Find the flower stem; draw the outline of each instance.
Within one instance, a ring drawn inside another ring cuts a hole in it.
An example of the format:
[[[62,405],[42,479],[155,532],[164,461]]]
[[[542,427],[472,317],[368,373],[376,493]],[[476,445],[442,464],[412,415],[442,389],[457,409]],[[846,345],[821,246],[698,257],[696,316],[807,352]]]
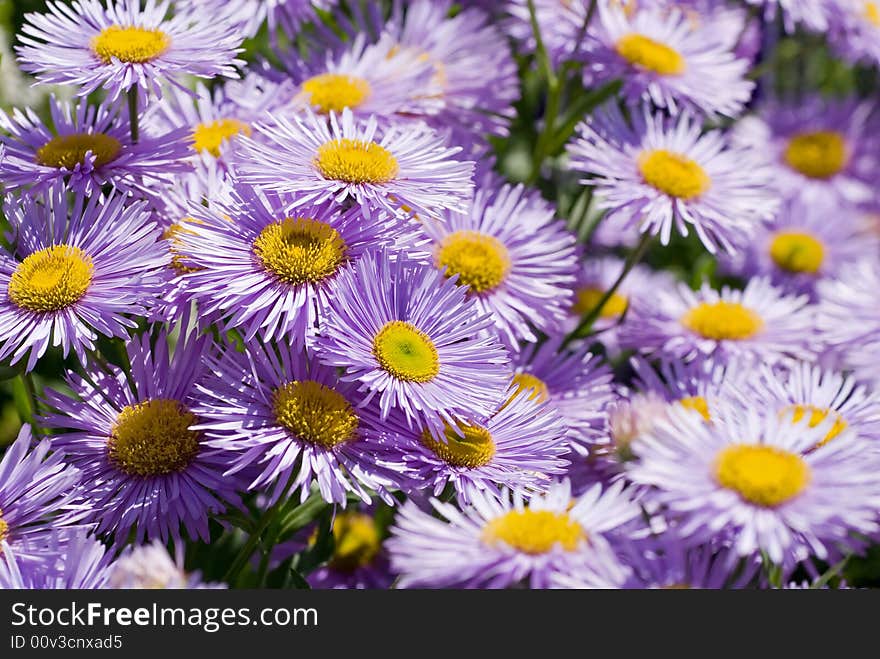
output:
[[[139,123],[138,100],[138,88],[136,85],[129,88],[128,93],[127,91],[131,139],[133,143],[137,143],[139,140]]]
[[[631,271],[639,262],[647,251],[653,236],[649,233],[644,233],[638,245],[629,255],[622,271],[614,283],[603,295],[596,305],[582,317],[576,328],[566,336],[561,347],[565,348],[573,341],[586,335],[600,314],[602,309],[616,292]]]
[[[34,434],[41,435],[42,431],[37,422],[39,411],[39,399],[32,373],[25,373],[20,376],[26,392],[30,409],[30,417],[29,421],[32,427]]]

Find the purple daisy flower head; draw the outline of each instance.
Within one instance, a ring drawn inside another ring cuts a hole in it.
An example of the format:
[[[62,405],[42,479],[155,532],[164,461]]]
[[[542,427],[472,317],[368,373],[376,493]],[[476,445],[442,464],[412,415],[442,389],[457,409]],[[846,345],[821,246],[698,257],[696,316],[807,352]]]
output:
[[[629,561],[633,569],[633,576],[624,587],[638,589],[742,589],[752,585],[761,568],[761,561],[754,557],[742,559],[727,546],[714,543],[691,546],[677,538],[674,532],[667,532],[661,536],[636,543],[631,548]]]
[[[354,384],[340,380],[336,369],[325,366],[303,351],[284,344],[263,346],[252,341],[242,353],[228,347],[221,357],[210,361],[211,376],[200,388],[200,404],[195,411],[203,421],[196,427],[207,434],[208,445],[227,453],[223,475],[247,474],[247,489],[271,488],[273,500],[289,491],[300,492],[302,502],[309,496],[312,485],[316,484],[325,501],[345,506],[349,492],[369,504],[372,490],[392,504],[389,492],[407,482],[399,451],[383,442],[371,431],[381,424],[377,408],[365,402]]]
[[[155,196],[157,187],[168,184],[174,176],[191,168],[184,160],[188,151],[183,131],[170,131],[158,137],[144,135],[136,144],[131,138],[128,119],[118,103],[105,102],[96,106],[85,101],[61,102],[51,96],[49,104],[52,128],[46,125],[33,109],[15,110],[11,116],[0,111],[0,128],[8,132],[8,136],[0,135],[0,141],[5,147],[5,155],[0,161],[0,175],[7,190],[27,189],[33,194],[43,192],[55,183],[64,183],[69,190],[89,196],[100,193],[102,187],[108,184],[137,196]]]
[[[824,32],[828,29],[831,13],[828,6],[833,3],[826,0],[745,0],[748,4],[764,8],[764,17],[767,22],[774,20],[778,15],[782,16],[783,24],[787,32],[794,32],[797,25],[802,25],[809,30],[819,32]]]
[[[189,319],[184,316],[173,354],[169,345],[169,331],[161,328],[153,346],[149,334],[130,339],[126,347],[130,368],[91,365],[84,376],[70,371],[65,379],[73,395],[48,390],[45,398],[52,411],[44,418],[47,426],[64,432],[56,439],[57,448],[66,453],[66,461],[80,468],[83,496],[91,509],[87,521],[94,522],[98,533],[113,533],[118,544],[127,542],[130,531],[139,543],[145,539],[179,540],[182,525],[188,537],[209,540],[208,515],[225,511],[225,500],[237,505],[236,482],[223,475],[231,457],[228,452],[207,447],[203,433],[193,428],[200,420],[192,411],[197,403],[194,384],[205,374],[205,363],[210,344],[207,337],[185,331]]]
[[[366,249],[400,246],[405,227],[381,210],[367,216],[356,206],[346,211],[326,202],[322,207],[301,206],[289,212],[283,200],[244,185],[235,185],[228,202],[215,204],[208,208],[191,204],[187,226],[174,236],[178,253],[189,272],[185,275],[187,296],[198,301],[202,314],[222,318],[226,329],[239,328],[247,341],[259,334],[268,341],[285,339],[297,346],[312,344],[319,325],[323,324],[335,281],[347,265],[358,261]]]
[[[263,24],[267,23],[271,35],[280,27],[288,34],[295,34],[302,23],[316,18],[315,8],[329,9],[333,0],[183,0],[175,3],[179,6],[190,6],[207,16],[215,17],[220,16],[222,21],[230,23],[238,29],[245,38],[255,37]]]
[[[34,562],[19,562],[16,551],[4,542],[0,554],[0,589],[33,589],[37,590],[62,589],[85,589],[90,590],[106,588],[110,573],[110,555],[103,544],[92,536],[82,526],[53,530],[40,544],[41,560]]]
[[[421,226],[431,240],[434,266],[447,277],[457,277],[456,283],[464,288],[481,312],[491,314],[498,333],[506,344],[515,347],[522,340],[533,342],[538,340],[535,330],[547,333],[559,330],[571,301],[571,292],[577,267],[576,239],[554,215],[554,208],[535,191],[530,193],[522,186],[498,186],[478,189],[469,212],[464,214],[449,212],[439,221],[426,217]]]
[[[623,79],[623,94],[630,104],[652,103],[675,114],[682,108],[710,115],[738,116],[750,98],[755,84],[745,77],[751,63],[745,59],[739,59],[714,29],[714,24],[702,25],[694,22],[686,12],[665,6],[630,11],[614,4],[598,2],[597,19],[588,31],[592,38],[582,56],[588,64],[584,77],[593,85]]]
[[[30,425],[23,425],[16,440],[8,447],[0,461],[0,542],[28,560],[43,553],[41,549],[54,529],[71,525],[83,516],[77,505],[77,486],[80,481],[80,474],[47,438],[35,444]]]
[[[851,62],[877,65],[880,61],[880,4],[875,0],[831,0],[829,39],[832,49]]]
[[[682,284],[672,290],[657,290],[654,301],[636,301],[631,320],[621,328],[621,344],[645,354],[689,361],[699,359],[723,365],[732,359],[773,364],[787,358],[813,359],[821,347],[814,325],[816,315],[806,296],[786,296],[763,278],[753,278],[742,291],[725,287],[719,292],[706,285],[696,292]]]
[[[396,214],[403,207],[407,211],[435,217],[444,208],[464,212],[473,188],[472,175],[474,162],[453,160],[459,149],[447,147],[441,137],[425,125],[413,122],[380,130],[375,115],[365,122],[355,120],[354,114],[346,107],[341,116],[331,113],[327,122],[325,118],[308,111],[290,121],[274,115],[271,123],[256,123],[254,139],[242,138],[235,168],[242,182],[285,194],[297,195],[297,205],[318,205],[331,200],[340,205],[349,199],[366,210],[382,208]]]
[[[833,422],[826,435],[821,439],[820,446],[835,440],[848,429],[854,431],[847,436],[852,440],[867,441],[871,450],[878,451],[880,436],[880,395],[863,385],[859,384],[853,376],[834,372],[806,362],[796,362],[789,368],[775,368],[765,367],[750,373],[750,377],[744,379],[735,390],[743,405],[764,407],[777,410],[780,416],[789,416],[795,424],[806,418],[810,427],[815,427],[829,419]]]
[[[97,335],[124,337],[136,323],[130,316],[144,316],[163,288],[170,256],[144,202],[128,202],[123,194],[75,196],[70,207],[65,189],[55,185],[44,200],[8,197],[5,212],[16,236],[14,252],[0,252],[0,359],[10,358],[13,364],[29,354],[25,370],[31,371],[49,346],[61,346],[64,356],[73,350],[81,362],[86,362],[86,351],[94,350]]]
[[[219,76],[237,78],[235,67],[244,62],[235,59],[242,37],[234,26],[202,11],[186,11],[168,16],[171,3],[167,0],[146,0],[142,9],[140,0],[106,0],[106,7],[98,0],[75,0],[71,5],[60,2],[47,2],[47,13],[26,15],[16,52],[22,69],[34,74],[41,83],[77,85],[80,97],[101,89],[106,90],[112,101],[131,89],[140,89],[161,98],[163,81],[183,88],[180,78],[187,75],[208,78]]]
[[[768,155],[772,171],[763,173],[784,198],[799,197],[807,204],[861,204],[873,200],[878,180],[878,155],[876,135],[879,120],[874,106],[857,100],[828,101],[816,95],[793,103],[774,102],[761,107],[758,115],[743,118],[733,129],[733,141],[738,145],[760,150]]]
[[[391,19],[384,25],[384,33],[389,36],[401,54],[408,54],[428,63],[432,71],[431,81],[434,93],[427,99],[418,99],[423,103],[427,100],[438,101],[441,106],[439,112],[423,111],[417,113],[438,129],[453,128],[453,133],[506,135],[508,126],[514,114],[513,104],[519,97],[520,91],[516,65],[504,34],[495,26],[485,12],[475,8],[466,8],[451,17],[452,0],[414,0],[408,3],[404,13],[402,1],[396,0]]]
[[[646,266],[635,265],[601,309],[592,327],[607,352],[618,352],[618,328],[625,322],[631,311],[631,303],[636,300],[653,296],[657,290],[670,289],[676,287],[676,280],[671,273],[664,271],[655,271]],[[572,332],[584,315],[590,313],[623,272],[625,265],[624,260],[611,256],[584,259],[573,291],[574,297],[563,326],[563,331]]]
[[[554,68],[566,61],[571,60],[581,51],[584,38],[584,28],[587,18],[590,14],[590,0],[534,0],[535,15],[543,42]],[[509,17],[502,22],[504,30],[517,44],[521,52],[532,53],[536,48],[536,41],[527,0],[506,0],[492,4],[501,4]]]
[[[549,407],[559,413],[566,427],[566,436],[572,448],[579,449],[604,432],[607,421],[607,407],[615,398],[612,384],[613,376],[611,369],[584,346],[571,350],[560,349],[561,338],[552,338],[541,344],[528,347],[513,357],[515,396],[539,403],[547,403]]]
[[[851,370],[860,378],[880,384],[880,362],[871,357],[880,355],[880,266],[875,258],[867,258],[842,266],[838,278],[820,281],[817,287],[819,299],[816,324],[820,336],[831,348],[840,368]]]
[[[673,229],[686,236],[692,228],[706,248],[713,253],[719,248],[730,253],[750,239],[757,225],[773,216],[777,202],[767,183],[769,170],[755,150],[731,145],[721,131],[713,130],[703,133],[701,122],[685,112],[670,120],[646,111],[633,111],[631,127],[615,105],[606,104],[580,126],[580,136],[569,147],[572,169],[592,175],[584,183],[595,187],[599,199],[598,208],[608,210],[607,220],[619,221],[622,228],[638,225],[642,233],[659,234],[662,244],[668,244]]]
[[[617,588],[625,582],[630,572],[619,558],[612,544],[619,529],[638,517],[640,512],[620,483],[604,490],[598,485],[573,501],[569,482],[555,484],[545,495],[534,496],[527,502],[520,492],[499,497],[489,492],[474,494],[471,504],[460,510],[453,504],[431,499],[432,511],[423,511],[411,502],[402,506],[391,529],[392,536],[386,543],[391,556],[392,569],[400,574],[399,587],[507,588],[524,584],[532,588],[551,588],[561,576],[572,588]]]
[[[880,236],[864,234],[859,223],[861,216],[854,210],[838,204],[820,203],[808,203],[796,198],[784,203],[779,213],[772,222],[759,228],[753,241],[745,251],[724,261],[723,266],[726,271],[747,276],[768,276],[773,284],[784,291],[792,293],[809,293],[813,298],[817,282],[823,278],[834,277],[843,265],[864,258],[875,258],[880,252]]]
[[[566,428],[560,415],[550,406],[510,392],[512,397],[487,420],[481,423],[459,421],[455,423],[437,422],[424,429],[408,427],[401,414],[393,414],[383,423],[382,436],[404,454],[407,467],[414,472],[416,489],[426,488],[438,497],[448,485],[453,486],[461,502],[470,503],[475,492],[490,491],[500,494],[501,487],[531,492],[547,490],[552,476],[562,474],[567,463],[562,457],[567,453]],[[444,430],[440,433],[432,428],[441,424]]]
[[[853,533],[872,534],[878,531],[877,514],[880,492],[876,480],[878,455],[844,435],[853,431],[845,430],[837,440],[819,446],[835,422],[830,417],[812,428],[808,417],[794,423],[795,412],[781,416],[773,409],[745,408],[735,402],[720,407],[711,424],[686,410],[671,410],[665,419],[634,441],[639,460],[629,464],[628,476],[636,483],[656,487],[656,498],[679,522],[678,531],[690,544],[709,541],[721,532],[730,532],[736,553],[746,557],[764,551],[775,564],[790,566],[810,554],[823,560],[839,548],[858,546]]]
[[[177,558],[172,558],[167,549],[161,542],[155,539],[152,543],[131,547],[112,564],[107,587],[111,589],[169,589],[185,590],[194,589],[227,589],[227,584],[203,582],[200,572],[188,573],[184,570],[182,556],[178,554]]]
[[[345,380],[358,382],[369,400],[378,395],[382,418],[386,418],[394,408],[400,410],[409,423],[443,432],[445,423],[482,421],[491,416],[503,402],[509,382],[508,354],[492,333],[493,323],[491,316],[481,314],[475,301],[467,297],[465,289],[432,268],[402,259],[392,261],[387,253],[365,253],[352,268],[339,275],[317,345],[320,359],[330,365],[345,369]]]

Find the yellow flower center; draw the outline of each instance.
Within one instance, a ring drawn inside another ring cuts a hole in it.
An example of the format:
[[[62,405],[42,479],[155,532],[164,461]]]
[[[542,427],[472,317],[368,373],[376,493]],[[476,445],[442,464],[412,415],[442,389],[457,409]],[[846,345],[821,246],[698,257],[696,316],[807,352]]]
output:
[[[813,235],[808,233],[795,231],[782,231],[775,234],[770,244],[770,257],[779,268],[794,273],[817,273],[821,267],[824,260],[825,249],[823,243]]]
[[[733,302],[719,301],[714,303],[702,303],[690,310],[682,317],[681,322],[685,327],[705,338],[718,341],[723,340],[742,340],[750,338],[757,334],[763,326],[763,321],[755,312],[739,303]]]
[[[583,287],[576,291],[576,299],[571,309],[572,314],[581,316],[590,312],[597,306],[606,292],[602,290],[594,287]],[[627,297],[621,294],[615,292],[611,296],[604,304],[599,312],[599,318],[615,318],[619,317],[626,311],[629,302]]]
[[[489,522],[483,530],[483,540],[486,544],[493,545],[501,542],[526,554],[535,555],[548,553],[556,546],[568,551],[574,551],[581,541],[586,539],[586,534],[581,526],[565,513],[559,513],[543,510],[527,509],[521,510],[513,510]]]
[[[87,153],[91,152],[94,156],[94,167],[100,167],[114,160],[119,154],[122,148],[121,143],[114,137],[101,133],[76,133],[54,137],[36,151],[36,162],[41,165],[72,170],[85,162]]]
[[[824,421],[829,415],[833,415],[834,420],[834,424],[822,440],[817,444],[816,448],[823,446],[839,436],[848,426],[846,420],[838,413],[828,408],[821,408],[811,405],[803,405],[800,404],[788,406],[781,411],[782,416],[792,412],[792,423],[796,424],[802,421],[808,412],[810,415],[808,425],[810,428],[814,428]]]
[[[663,76],[680,75],[686,70],[686,62],[680,53],[666,45],[639,34],[630,34],[624,36],[617,41],[616,46],[617,53],[628,62],[634,66]]]
[[[69,307],[81,299],[88,289],[92,281],[93,269],[92,258],[79,248],[65,245],[56,245],[33,253],[26,257],[16,268],[10,279],[8,290],[9,299],[20,308],[35,312],[54,312]]]
[[[321,175],[326,179],[358,184],[368,183],[373,184],[383,184],[392,180],[397,176],[399,169],[397,160],[387,149],[373,142],[345,138],[330,141],[319,147],[314,163]]]
[[[316,284],[334,275],[345,261],[347,254],[347,246],[339,232],[326,223],[317,220],[305,218],[287,218],[282,221],[266,226],[254,241],[253,250],[263,267],[280,281],[291,285]]]
[[[685,156],[662,149],[643,152],[638,159],[639,170],[645,182],[661,192],[675,198],[686,200],[697,198],[706,192],[711,186],[711,179],[697,162]]]
[[[872,1],[865,2],[864,11],[864,16],[866,20],[874,26],[880,28],[880,3]]]
[[[365,567],[371,564],[379,552],[381,544],[380,534],[373,519],[364,513],[343,512],[337,514],[334,520],[332,530],[335,544],[332,557],[329,563],[332,568],[339,571],[350,572],[360,567]]]
[[[273,409],[277,422],[298,439],[328,450],[355,438],[359,425],[359,419],[352,406],[343,395],[331,388],[312,380],[290,382],[277,388],[273,394]]]
[[[842,171],[847,164],[848,156],[848,149],[843,135],[835,131],[818,131],[801,133],[791,138],[784,153],[784,160],[793,169],[810,178],[819,179],[828,179]]]
[[[549,399],[549,390],[546,383],[532,374],[522,372],[514,374],[512,382],[517,388],[512,397],[513,398],[520,395],[527,395],[529,400],[544,403]]]
[[[371,90],[369,83],[361,78],[344,74],[326,73],[311,78],[302,84],[302,91],[310,103],[322,113],[336,112],[340,113],[346,108],[356,109],[369,97]]]
[[[186,274],[203,270],[202,268],[191,265],[189,261],[189,257],[180,250],[183,244],[181,234],[196,235],[195,231],[186,226],[189,224],[203,224],[203,222],[194,218],[187,217],[182,220],[171,225],[162,233],[162,238],[170,242],[171,262],[171,268],[179,275]]]
[[[409,323],[401,321],[390,321],[375,336],[373,342],[373,353],[379,364],[384,370],[399,380],[424,383],[429,382],[439,373],[440,365],[437,351],[430,337]]]
[[[120,471],[133,476],[150,477],[182,472],[192,463],[198,453],[200,445],[200,433],[189,428],[197,422],[196,416],[189,411],[177,400],[157,398],[127,406],[120,413],[111,430],[108,443],[109,459]]]
[[[452,466],[464,468],[476,468],[488,464],[495,455],[496,447],[490,432],[482,427],[459,422],[456,427],[446,423],[444,430],[445,441],[438,440],[426,428],[422,433],[421,438],[422,444],[432,451],[441,459]]]
[[[2,510],[0,510],[0,544],[7,538],[8,534],[8,526],[7,522],[3,519],[2,514]],[[2,554],[2,549],[0,549],[0,554]]]
[[[114,58],[124,63],[147,63],[160,56],[167,51],[171,43],[170,37],[160,30],[135,27],[126,27],[114,25],[104,29],[99,35],[92,39],[91,46],[94,53],[105,64],[110,64]]]
[[[800,455],[770,446],[741,444],[727,447],[719,454],[715,468],[715,476],[721,486],[736,492],[743,500],[762,507],[775,507],[795,497],[803,491],[809,483],[811,475],[809,467]]]
[[[236,119],[228,118],[214,121],[210,123],[202,123],[197,125],[192,134],[193,147],[196,151],[207,152],[215,157],[219,157],[221,145],[240,134],[248,136],[252,133],[249,125]]]
[[[706,422],[711,422],[711,415],[709,409],[708,403],[704,397],[700,396],[692,396],[680,399],[678,402],[681,406],[689,410],[698,412]]]
[[[446,276],[460,275],[457,284],[467,286],[475,293],[484,293],[495,289],[503,282],[509,271],[511,263],[507,249],[497,238],[474,231],[461,230],[446,236],[440,245],[436,255],[436,265],[438,269],[446,268]]]

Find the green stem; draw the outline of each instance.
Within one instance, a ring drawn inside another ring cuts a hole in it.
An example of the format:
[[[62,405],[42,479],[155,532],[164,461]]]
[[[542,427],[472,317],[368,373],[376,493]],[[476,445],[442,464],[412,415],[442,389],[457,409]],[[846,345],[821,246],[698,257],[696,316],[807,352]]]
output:
[[[139,123],[138,100],[138,89],[136,85],[129,88],[127,95],[128,95],[128,106],[129,114],[131,139],[133,143],[137,143],[139,140]]]
[[[642,258],[647,251],[653,236],[646,231],[635,249],[631,252],[622,271],[614,283],[603,295],[596,305],[582,317],[576,328],[567,335],[561,347],[565,349],[573,340],[584,337],[600,314],[602,309],[616,292],[631,271]]]
[[[617,94],[623,84],[620,80],[615,80],[582,96],[572,104],[558,130],[549,145],[549,153],[555,153],[567,143],[578,124],[582,121],[586,114],[609,98]]]
[[[831,579],[840,574],[846,566],[849,560],[851,555],[847,555],[840,561],[836,564],[832,566],[815,581],[810,587],[812,589],[820,589],[829,583]]]
[[[537,19],[537,15],[534,0],[527,0],[532,30],[536,41],[536,51],[540,63],[544,69],[548,82],[552,84],[556,82],[556,75],[551,62],[541,35],[540,28]]]
[[[32,373],[26,373],[21,376],[30,403],[31,415],[30,420],[34,433],[39,435],[43,433],[37,422],[37,418],[39,413],[39,399]]]
[[[561,102],[563,87],[554,69],[542,38],[537,16],[534,0],[528,0],[528,5],[531,25],[535,40],[537,58],[547,81],[548,88],[547,103],[544,114],[544,127],[537,140],[534,151],[531,171],[526,183],[533,184],[540,178],[540,170],[547,153],[547,148],[554,132],[556,115],[558,114]]]
[[[224,581],[228,584],[232,585],[234,577],[237,577],[242,568],[247,562],[259,544],[262,535],[276,517],[278,513],[287,501],[287,496],[294,481],[294,476],[291,476],[277,500],[266,512],[255,529],[250,535],[248,539],[232,563],[224,576]]]

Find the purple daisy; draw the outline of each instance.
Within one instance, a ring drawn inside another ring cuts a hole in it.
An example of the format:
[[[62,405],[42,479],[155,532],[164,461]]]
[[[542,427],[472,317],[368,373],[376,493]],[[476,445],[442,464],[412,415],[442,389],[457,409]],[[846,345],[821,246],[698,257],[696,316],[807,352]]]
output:
[[[584,28],[589,11],[591,0],[534,0],[535,15],[543,42],[554,68],[566,61],[571,60],[582,50],[585,35]],[[515,40],[522,52],[531,53],[537,48],[527,0],[503,0],[484,4],[501,5],[509,17],[502,22],[505,33]]]
[[[522,186],[490,186],[478,190],[469,212],[465,214],[448,212],[439,222],[427,217],[422,223],[425,233],[431,238],[434,264],[446,277],[457,277],[456,282],[465,289],[481,312],[491,314],[499,334],[507,345],[516,346],[520,340],[532,342],[539,340],[534,330],[546,333],[559,331],[571,301],[571,289],[574,283],[578,256],[575,238],[554,215],[554,208],[534,192],[529,192]]]
[[[275,499],[289,489],[299,492],[304,502],[314,482],[326,501],[345,506],[350,492],[369,504],[372,490],[391,503],[389,490],[399,488],[406,478],[399,452],[376,438],[376,433],[369,431],[380,426],[378,410],[364,401],[353,384],[340,381],[336,369],[322,365],[303,351],[285,344],[260,346],[252,341],[243,353],[229,347],[221,357],[210,361],[211,377],[200,387],[201,401],[195,411],[202,420],[196,429],[206,432],[208,445],[226,453],[224,476],[248,470],[248,489],[271,488]]]
[[[80,527],[52,531],[39,548],[41,560],[34,562],[19,562],[17,552],[4,542],[0,548],[0,589],[31,589],[38,590],[61,589],[65,590],[74,589],[92,590],[106,588],[110,573],[110,555],[103,544],[88,534],[88,530]]]
[[[143,136],[136,144],[131,139],[128,118],[118,104],[106,102],[96,106],[88,104],[85,100],[71,103],[58,101],[52,95],[49,106],[53,129],[47,126],[33,109],[15,110],[11,116],[0,111],[0,128],[8,132],[8,136],[0,135],[0,141],[5,147],[5,155],[0,161],[0,176],[8,190],[26,188],[32,193],[42,192],[57,182],[63,182],[69,190],[89,196],[100,193],[102,187],[108,184],[138,196],[156,196],[156,188],[166,185],[177,175],[191,168],[183,159],[188,155],[185,131],[166,132],[160,137]]]
[[[61,347],[65,357],[72,348],[82,363],[86,362],[86,351],[94,350],[97,335],[127,337],[127,328],[136,327],[136,322],[128,316],[144,316],[162,290],[170,257],[167,247],[159,240],[159,229],[151,220],[145,202],[128,202],[123,194],[76,196],[70,209],[66,191],[58,185],[49,190],[48,200],[7,198],[5,212],[16,236],[14,252],[0,252],[0,360],[11,356],[13,364],[29,353],[26,370],[31,371],[50,345]]]
[[[80,482],[80,473],[48,438],[34,444],[30,426],[23,425],[16,439],[6,450],[0,462],[0,542],[11,548],[23,559],[28,561],[39,558],[42,553],[41,547],[46,543],[53,529],[70,525],[83,516],[79,506],[77,486]]]
[[[876,133],[880,124],[873,105],[855,100],[827,101],[817,95],[789,103],[774,102],[761,108],[758,115],[747,117],[737,123],[733,131],[733,141],[741,146],[760,150],[768,155],[773,170],[762,173],[784,198],[798,197],[808,204],[859,204],[873,200],[878,180],[878,155]]]
[[[561,338],[547,340],[541,344],[528,347],[514,357],[512,366],[514,370],[513,384],[516,388],[516,396],[540,403],[547,402],[551,408],[560,414],[567,428],[566,435],[573,449],[589,443],[604,432],[607,421],[607,407],[615,397],[612,385],[613,375],[609,367],[587,350],[587,345],[571,351],[560,349]]]
[[[91,366],[84,376],[69,371],[66,381],[74,395],[48,390],[46,400],[53,411],[44,419],[48,426],[64,432],[55,439],[58,449],[66,453],[66,461],[82,469],[83,495],[91,508],[87,520],[95,523],[97,533],[114,533],[118,544],[127,542],[130,531],[138,542],[154,538],[179,540],[181,524],[190,538],[209,539],[208,516],[225,511],[225,501],[237,503],[236,482],[223,474],[231,458],[230,453],[208,447],[201,432],[193,428],[200,420],[192,411],[196,404],[195,383],[203,376],[210,343],[207,337],[197,337],[182,330],[171,355],[167,330],[161,329],[152,347],[149,333],[130,339],[126,347],[130,368]],[[181,325],[185,329],[188,320],[185,316]]]
[[[673,229],[686,237],[691,227],[709,251],[714,253],[719,246],[726,251],[734,251],[749,240],[758,224],[773,216],[777,201],[768,186],[769,170],[754,150],[730,145],[720,130],[703,132],[701,122],[685,112],[671,120],[637,110],[632,113],[632,128],[615,105],[606,104],[580,126],[580,137],[569,146],[572,169],[591,175],[583,183],[594,187],[599,198],[598,208],[608,210],[609,221],[619,221],[623,229],[638,224],[642,233],[659,234],[663,245],[668,244]]]
[[[328,9],[331,5],[333,0],[186,0],[182,1],[178,0],[177,6],[191,5],[206,16],[220,16],[222,20],[234,24],[244,37],[253,38],[265,22],[267,24],[271,35],[280,27],[289,35],[295,34],[302,23],[314,19],[316,15],[315,8]]]
[[[814,327],[816,315],[805,296],[785,296],[765,279],[756,278],[749,281],[744,290],[735,290],[725,287],[719,292],[706,285],[696,292],[681,283],[676,289],[657,291],[654,300],[635,303],[631,320],[621,328],[621,344],[644,353],[689,361],[701,358],[721,365],[733,359],[773,364],[787,358],[814,359],[821,345]]]
[[[440,421],[430,427],[443,426],[442,434],[430,429],[409,428],[401,415],[392,414],[382,425],[381,436],[403,454],[407,467],[414,472],[416,489],[426,488],[438,497],[448,485],[452,486],[463,503],[469,502],[475,492],[490,491],[500,495],[500,487],[528,492],[545,490],[550,484],[550,477],[562,474],[567,463],[562,457],[567,453],[566,428],[561,417],[550,405],[512,394],[511,398],[487,420],[481,423],[459,421],[453,424]]]
[[[777,15],[781,14],[786,31],[794,32],[797,25],[802,25],[811,31],[824,32],[828,29],[830,14],[828,0],[745,0],[749,4],[764,7],[764,17],[767,22],[775,19]]]
[[[236,185],[227,204],[222,202],[208,207],[191,205],[186,229],[175,234],[176,248],[190,272],[186,274],[186,296],[198,300],[202,314],[222,318],[225,329],[239,328],[247,341],[259,334],[268,341],[287,339],[297,346],[312,343],[317,328],[324,323],[334,282],[347,265],[360,259],[367,248],[398,246],[404,228],[382,210],[365,216],[358,206],[344,211],[330,204],[319,207],[300,207],[288,212],[282,200],[244,185]]]
[[[824,203],[807,203],[794,198],[783,205],[780,212],[772,222],[759,228],[753,241],[745,251],[725,261],[723,265],[725,270],[734,274],[768,276],[773,284],[785,292],[814,294],[817,282],[821,279],[835,276],[843,265],[864,258],[875,258],[880,252],[880,236],[865,235],[859,224],[862,215],[844,205]]]
[[[831,0],[829,39],[832,49],[853,63],[873,64],[877,65],[880,61],[880,4],[875,0]]]
[[[715,542],[691,547],[677,538],[673,532],[669,532],[660,538],[647,540],[633,545],[629,561],[633,569],[633,576],[624,587],[638,589],[739,589],[751,587],[761,568],[761,561],[754,558],[742,559],[725,546]]]
[[[750,62],[745,59],[738,59],[731,46],[719,38],[712,23],[705,25],[695,24],[685,11],[665,6],[629,11],[618,4],[599,2],[597,20],[590,27],[591,40],[582,56],[588,64],[584,75],[593,86],[622,78],[624,96],[631,104],[639,106],[644,102],[668,109],[673,114],[684,108],[714,116],[718,114],[735,117],[741,113],[745,104],[750,100],[755,83],[745,78]]]
[[[402,209],[433,217],[445,209],[464,212],[473,187],[472,179],[473,163],[451,159],[461,149],[447,147],[441,137],[426,126],[413,122],[380,130],[375,115],[365,122],[356,121],[352,111],[345,108],[341,117],[332,112],[328,119],[308,111],[290,121],[273,115],[271,123],[256,123],[254,139],[242,138],[235,169],[243,182],[297,197],[296,205],[318,205],[331,200],[339,205],[350,199],[365,209],[384,208],[394,214]]]
[[[617,588],[624,583],[631,572],[620,560],[612,545],[616,531],[639,516],[640,512],[619,483],[605,490],[597,485],[576,499],[572,499],[570,486],[567,481],[553,486],[546,495],[532,497],[527,504],[521,494],[497,496],[489,493],[475,493],[471,504],[460,510],[452,504],[431,499],[432,511],[423,511],[411,502],[402,506],[391,529],[392,537],[385,543],[391,555],[392,568],[401,575],[398,585],[405,587],[505,588],[522,584],[535,588],[562,586],[556,581],[562,579],[569,588]]]
[[[858,546],[851,533],[873,534],[878,531],[877,515],[880,493],[876,478],[879,455],[865,451],[862,443],[843,437],[818,447],[834,424],[831,417],[811,428],[808,418],[795,424],[792,413],[780,417],[775,410],[760,410],[733,404],[722,406],[710,425],[686,410],[673,410],[650,431],[635,440],[635,449],[641,460],[630,463],[628,474],[635,483],[657,487],[657,501],[667,507],[670,516],[679,518],[679,532],[689,543],[709,541],[723,531],[732,533],[736,554],[750,556],[761,550],[777,565],[792,566],[810,553],[823,560],[841,548]]]
[[[139,589],[157,590],[156,589],[176,590],[203,589],[227,589],[226,584],[203,582],[200,572],[188,573],[184,571],[180,553],[176,558],[172,558],[163,544],[156,540],[149,544],[131,547],[111,565],[107,588],[128,590]]]
[[[75,0],[72,5],[60,2],[48,2],[46,14],[30,13],[26,15],[19,46],[16,51],[22,69],[35,75],[41,83],[76,85],[81,97],[100,89],[106,90],[113,101],[128,90],[137,88],[161,97],[161,83],[166,81],[183,88],[180,78],[187,75],[208,78],[217,76],[238,77],[234,67],[244,62],[235,59],[242,36],[235,27],[203,11],[187,11],[168,17],[171,2],[167,0],[147,0],[142,10],[140,0],[108,0],[105,8],[99,0]]]
[[[509,381],[508,360],[506,352],[491,332],[493,325],[492,317],[480,313],[475,301],[467,297],[466,290],[434,269],[402,259],[392,261],[386,253],[367,253],[350,269],[340,274],[330,300],[326,321],[317,345],[321,361],[345,369],[344,380],[359,382],[369,401],[377,395],[383,419],[395,408],[402,411],[409,425],[414,420],[420,428],[427,424],[439,432],[444,430],[444,423],[482,421],[492,415],[503,402]]]
[[[333,552],[327,563],[308,575],[307,579],[312,589],[388,589],[394,581],[383,545],[384,543],[383,533],[373,516],[369,512],[353,511],[344,511],[335,514],[332,526],[334,541]]]

